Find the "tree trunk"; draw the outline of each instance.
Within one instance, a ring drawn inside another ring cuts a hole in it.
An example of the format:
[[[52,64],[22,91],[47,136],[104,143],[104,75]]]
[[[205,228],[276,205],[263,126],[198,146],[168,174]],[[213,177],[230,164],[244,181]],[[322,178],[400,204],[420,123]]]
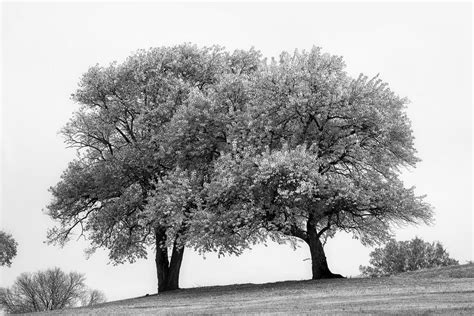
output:
[[[312,279],[339,278],[344,278],[339,274],[333,274],[329,269],[324,251],[323,245],[320,240],[320,234],[319,236],[316,230],[316,227],[313,223],[311,217],[307,224],[307,239],[306,241],[309,246],[311,255],[312,263]]]
[[[155,239],[156,251],[155,260],[158,282],[158,294],[167,291],[179,289],[179,277],[180,269],[184,252],[184,247],[179,247],[176,242],[174,243],[170,262],[168,258],[168,250],[166,244],[166,229],[160,227],[155,229]]]
[[[171,261],[169,267],[169,273],[167,283],[167,290],[175,290],[179,288],[179,279],[180,269],[184,252],[184,247],[177,246],[176,241],[173,246]]]
[[[167,290],[167,284],[169,273],[169,264],[168,253],[166,245],[166,229],[159,227],[155,229],[155,244],[156,248],[155,261],[157,273],[158,283],[158,294]]]

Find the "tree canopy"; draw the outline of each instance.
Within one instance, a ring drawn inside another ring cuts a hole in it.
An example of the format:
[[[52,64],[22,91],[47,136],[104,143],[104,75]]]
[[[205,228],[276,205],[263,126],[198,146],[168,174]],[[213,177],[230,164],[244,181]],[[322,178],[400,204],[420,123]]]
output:
[[[54,199],[48,207],[48,214],[60,224],[49,231],[48,241],[61,244],[68,241],[74,229],[91,241],[91,252],[100,247],[109,248],[109,258],[116,263],[147,257],[147,245],[155,245],[159,291],[178,288],[179,269],[185,246],[200,228],[193,228],[193,216],[199,209],[197,199],[212,169],[212,163],[227,145],[225,125],[232,120],[226,105],[214,102],[215,98],[224,97],[235,78],[245,77],[257,70],[261,55],[254,50],[227,53],[220,47],[200,48],[193,45],[185,44],[180,46],[141,50],[120,64],[114,63],[107,67],[93,66],[83,77],[73,99],[82,106],[62,131],[68,145],[78,149],[78,158],[69,165],[58,184],[50,189]],[[168,249],[172,254],[169,262]]]
[[[245,99],[246,125],[234,137],[234,150],[219,157],[209,189],[208,211],[214,215],[213,222],[229,223],[224,235],[244,229],[244,236],[258,235],[262,238],[269,234],[277,240],[298,238],[309,244],[313,265],[313,278],[330,277],[334,276],[328,269],[321,241],[341,230],[351,232],[365,244],[370,245],[385,241],[390,237],[392,224],[429,223],[432,215],[431,208],[421,197],[415,195],[414,188],[405,188],[399,177],[400,167],[413,167],[418,160],[415,154],[412,131],[404,109],[407,100],[397,96],[377,77],[370,79],[362,75],[353,80],[344,71],[345,66],[341,58],[322,53],[315,48],[309,52],[282,54],[279,60],[264,65],[253,81]],[[207,239],[211,243],[216,239],[211,232]]]
[[[17,253],[17,243],[12,236],[12,235],[2,231],[0,231],[0,266],[11,266],[12,260],[15,257]]]
[[[388,239],[392,224],[430,222],[431,207],[399,180],[399,168],[417,163],[410,124],[404,110],[407,100],[397,96],[377,77],[370,79],[362,75],[354,80],[345,73],[342,58],[322,53],[319,48],[292,54],[282,53],[279,60],[266,60],[255,50],[228,52],[218,47],[203,48],[186,44],[139,51],[120,64],[114,63],[107,67],[94,66],[84,75],[73,98],[82,106],[62,131],[67,143],[78,150],[78,158],[69,165],[58,184],[51,189],[54,199],[48,207],[49,215],[60,224],[49,231],[48,240],[62,244],[67,241],[74,230],[90,239],[92,251],[100,247],[109,248],[109,258],[116,263],[147,257],[148,245],[155,245],[159,291],[177,288],[181,263],[185,247],[222,253],[239,253],[246,248],[269,237],[279,241],[303,240],[310,246],[313,264],[313,278],[336,276],[328,270],[323,248],[325,238],[331,237],[339,230],[350,231],[366,245]]]

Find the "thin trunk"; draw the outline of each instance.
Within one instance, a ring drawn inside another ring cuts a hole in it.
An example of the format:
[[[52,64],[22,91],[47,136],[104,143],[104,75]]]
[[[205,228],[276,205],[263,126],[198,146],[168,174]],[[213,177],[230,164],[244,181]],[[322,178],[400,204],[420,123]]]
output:
[[[316,226],[314,223],[314,219],[310,218],[307,224],[307,237],[308,237],[306,241],[309,246],[311,255],[312,263],[312,279],[337,278],[344,278],[339,274],[333,274],[329,269],[324,251],[324,249],[319,236],[316,230]]]

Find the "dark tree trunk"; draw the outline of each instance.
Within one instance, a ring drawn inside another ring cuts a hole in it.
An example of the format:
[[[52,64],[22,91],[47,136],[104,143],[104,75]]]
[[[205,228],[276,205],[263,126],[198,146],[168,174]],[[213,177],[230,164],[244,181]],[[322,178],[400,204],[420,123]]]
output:
[[[309,246],[311,255],[312,265],[312,279],[339,278],[344,278],[339,274],[333,274],[329,269],[326,258],[323,246],[320,240],[321,236],[317,233],[315,224],[311,218],[309,219],[307,225],[307,240],[305,240]]]
[[[169,274],[169,264],[168,253],[166,245],[166,230],[160,227],[155,229],[155,244],[156,248],[155,261],[157,273],[158,283],[158,293],[163,292],[167,290],[167,282]]]
[[[310,249],[312,264],[312,279],[317,279],[332,278],[343,277],[338,274],[333,274],[330,270],[328,266],[323,246],[319,238],[309,238],[308,244]]]
[[[156,251],[155,260],[158,282],[158,294],[167,291],[179,289],[179,274],[185,247],[179,247],[176,243],[174,243],[170,262],[168,258],[168,250],[166,246],[166,229],[162,228],[156,228],[155,231]]]
[[[169,267],[169,271],[167,283],[167,290],[175,290],[179,288],[179,279],[180,269],[184,252],[184,247],[177,246],[176,241],[173,247],[172,254],[170,263]]]

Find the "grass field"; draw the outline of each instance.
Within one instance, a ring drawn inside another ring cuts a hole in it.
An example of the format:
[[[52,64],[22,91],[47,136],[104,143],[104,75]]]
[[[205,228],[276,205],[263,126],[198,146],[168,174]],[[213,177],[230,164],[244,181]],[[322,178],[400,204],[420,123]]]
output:
[[[283,315],[308,314],[377,314],[418,315],[445,314],[449,315],[458,314],[474,315],[474,264],[465,265],[406,273],[391,277],[369,279],[363,278],[305,281],[291,281],[262,284],[247,284],[186,289],[160,294],[106,303],[90,308],[79,308],[54,312],[51,314],[74,315],[80,314],[95,315],[125,315],[160,314],[170,315],[193,314],[279,314]]]

